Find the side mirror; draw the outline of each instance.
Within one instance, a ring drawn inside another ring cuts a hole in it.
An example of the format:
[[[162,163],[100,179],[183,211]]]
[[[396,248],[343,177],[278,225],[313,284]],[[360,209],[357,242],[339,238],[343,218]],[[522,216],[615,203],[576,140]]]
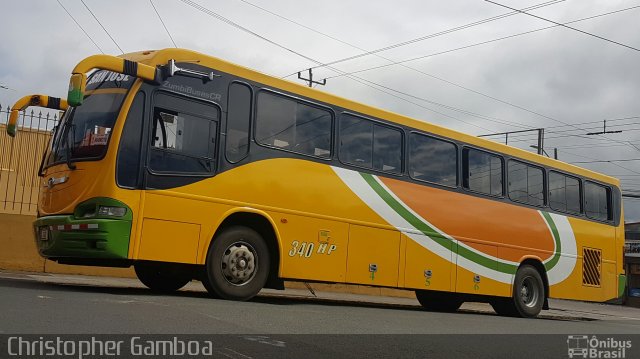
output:
[[[19,110],[12,110],[10,113],[9,119],[8,121],[6,131],[7,129],[7,134],[11,137],[15,137],[17,130],[17,124],[19,116]]]
[[[77,73],[71,75],[69,86],[67,100],[68,104],[73,107],[82,105],[83,100],[86,86],[87,78],[86,73]]]
[[[67,101],[54,97],[42,95],[29,95],[21,98],[14,104],[10,113],[9,120],[7,124],[7,134],[11,137],[15,137],[17,130],[17,126],[20,112],[31,106],[44,107],[57,110],[67,110],[68,106]]]
[[[132,76],[156,83],[160,83],[161,77],[160,70],[155,67],[122,58],[106,55],[93,55],[81,61],[72,71],[69,88],[67,101],[70,106],[79,106],[82,104],[85,92],[87,79],[86,73],[93,69],[98,69],[107,70]]]

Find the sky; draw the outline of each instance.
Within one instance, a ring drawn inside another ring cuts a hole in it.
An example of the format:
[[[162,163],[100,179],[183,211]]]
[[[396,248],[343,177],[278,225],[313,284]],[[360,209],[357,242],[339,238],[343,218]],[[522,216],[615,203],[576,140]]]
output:
[[[475,135],[489,134],[536,128],[545,128],[545,149],[551,156],[557,147],[558,159],[621,178],[623,193],[640,193],[640,16],[640,0],[558,0],[529,11],[540,18],[519,13],[492,20],[487,20],[513,11],[483,0],[401,0],[394,2],[375,0],[328,0],[324,1],[262,0],[110,0],[23,0],[3,2],[0,30],[0,87],[0,105],[6,107],[25,94],[41,93],[65,98],[71,69],[85,57],[102,52],[110,55],[175,46],[195,50],[279,77],[283,77],[314,66],[352,57],[357,58],[313,69],[315,79],[329,78],[321,90],[391,111]],[[534,132],[509,135],[509,144],[532,151],[538,140]],[[625,216],[627,221],[640,221],[640,199],[626,199]],[[541,4],[545,1],[500,0],[499,3],[519,10]],[[603,15],[566,25],[583,32],[559,26],[517,36],[511,36],[555,25],[541,18],[563,23]],[[603,135],[585,135],[602,130],[603,120],[607,120],[607,130],[623,132]],[[392,48],[364,56],[356,56],[388,47]],[[504,136],[491,136],[493,140],[505,142]],[[295,74],[286,79],[297,81]]]

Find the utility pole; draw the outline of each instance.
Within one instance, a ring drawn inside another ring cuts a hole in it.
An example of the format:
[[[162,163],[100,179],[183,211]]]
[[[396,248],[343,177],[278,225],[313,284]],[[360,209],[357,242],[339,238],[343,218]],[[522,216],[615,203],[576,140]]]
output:
[[[505,144],[509,144],[508,143],[509,134],[514,134],[521,133],[530,132],[534,131],[538,133],[537,146],[531,146],[537,149],[537,153],[540,155],[544,155],[544,128],[539,128],[537,129],[533,129],[514,131],[505,132],[480,135],[477,137],[486,137],[500,135],[505,135]]]
[[[606,120],[604,120],[603,131],[599,132],[592,132],[585,134],[588,135],[597,135],[608,134],[619,133],[623,132],[621,130],[615,131],[607,131],[606,126]]]
[[[322,85],[326,85],[326,79],[324,79],[320,82],[316,81],[313,80],[313,75],[312,70],[310,67],[308,70],[308,78],[303,78],[300,71],[299,73],[298,71],[298,79],[304,80],[304,81],[308,82],[308,87],[312,87],[314,85],[312,84]]]
[[[553,154],[553,158],[557,160],[558,158],[558,148],[554,148]],[[548,153],[543,148],[542,151],[545,156],[550,157]],[[532,145],[530,147],[535,149],[538,150],[538,146]]]

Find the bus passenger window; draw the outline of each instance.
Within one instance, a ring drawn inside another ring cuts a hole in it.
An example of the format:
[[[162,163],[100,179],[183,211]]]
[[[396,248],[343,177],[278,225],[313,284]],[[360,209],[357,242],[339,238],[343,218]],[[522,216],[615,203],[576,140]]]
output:
[[[472,149],[464,149],[463,156],[464,184],[467,189],[481,193],[495,196],[499,196],[503,195],[503,185],[502,181],[503,175],[503,162],[501,157],[478,150]]]
[[[401,173],[402,151],[402,133],[398,130],[383,126],[376,125],[374,126],[373,145],[373,168],[382,171],[396,173]]]
[[[190,173],[213,172],[213,155],[216,145],[216,134],[217,126],[216,122],[203,118],[186,114],[156,108],[151,142],[152,150],[150,154],[150,169],[159,172],[183,172]]]
[[[339,155],[342,162],[358,166],[393,173],[402,173],[402,131],[382,125],[377,124],[372,121],[362,118],[350,115],[343,114],[340,120],[340,151]]]
[[[516,161],[510,160],[508,163],[508,188],[509,198],[514,201],[529,204],[536,206],[544,206],[544,180],[543,169],[532,166]]]
[[[453,187],[457,186],[457,148],[455,144],[428,136],[414,133],[410,135],[409,156],[409,173],[411,177],[417,180],[429,182],[446,186]]]
[[[255,138],[258,143],[320,158],[331,158],[332,118],[331,112],[282,96],[263,91],[258,94],[256,120],[256,131]]]
[[[604,221],[612,219],[610,208],[611,192],[607,187],[587,181],[585,184],[585,214],[590,218],[597,220]]]
[[[249,148],[249,131],[251,116],[251,90],[249,86],[238,83],[232,83],[229,88],[228,111],[227,120],[226,143],[226,157],[229,162],[235,163],[241,160],[247,155]]]
[[[574,213],[581,213],[581,188],[579,179],[555,172],[554,170],[549,173],[549,205],[552,209],[563,212]]]

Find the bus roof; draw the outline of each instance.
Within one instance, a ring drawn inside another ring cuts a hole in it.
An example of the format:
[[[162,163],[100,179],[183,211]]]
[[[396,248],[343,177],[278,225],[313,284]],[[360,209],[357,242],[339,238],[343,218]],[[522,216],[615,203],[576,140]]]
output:
[[[440,136],[454,139],[492,151],[503,153],[528,161],[552,167],[559,170],[583,176],[614,185],[619,187],[620,183],[619,179],[596,172],[561,161],[553,159],[517,148],[457,131],[451,129],[384,110],[350,100],[286,80],[278,78],[208,55],[185,49],[168,48],[160,50],[153,50],[124,54],[120,56],[129,60],[143,63],[151,66],[164,65],[171,59],[177,62],[193,62],[200,65],[228,73],[278,89],[319,101],[339,106],[365,115],[390,121]]]

